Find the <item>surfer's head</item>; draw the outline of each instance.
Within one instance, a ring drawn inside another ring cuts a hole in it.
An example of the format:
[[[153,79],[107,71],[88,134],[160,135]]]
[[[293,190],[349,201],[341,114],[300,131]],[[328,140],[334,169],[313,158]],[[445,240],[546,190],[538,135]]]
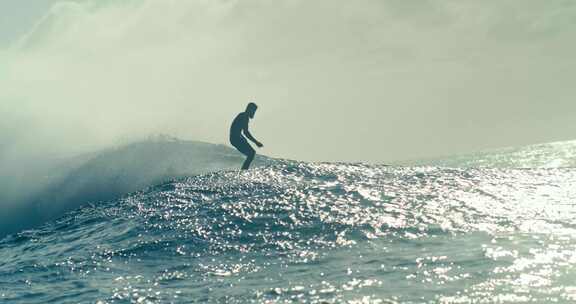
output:
[[[254,118],[255,114],[255,113],[257,109],[258,108],[256,104],[252,102],[250,102],[247,106],[245,111],[249,116],[250,118]]]

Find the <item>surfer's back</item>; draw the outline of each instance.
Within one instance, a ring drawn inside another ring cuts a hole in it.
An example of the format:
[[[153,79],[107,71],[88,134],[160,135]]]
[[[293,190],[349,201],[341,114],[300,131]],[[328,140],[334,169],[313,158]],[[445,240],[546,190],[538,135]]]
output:
[[[230,140],[237,139],[238,137],[242,137],[242,131],[247,123],[248,116],[247,116],[245,112],[240,112],[233,121],[230,128]]]

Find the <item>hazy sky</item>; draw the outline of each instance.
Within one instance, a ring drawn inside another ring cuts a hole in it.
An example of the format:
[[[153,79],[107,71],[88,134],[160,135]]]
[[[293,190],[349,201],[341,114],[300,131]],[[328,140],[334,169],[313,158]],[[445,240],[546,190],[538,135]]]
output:
[[[252,99],[261,106],[252,125],[253,134],[265,144],[264,155],[306,160],[389,161],[477,151],[481,149],[576,138],[576,85],[576,42],[576,0],[236,0],[85,0],[81,1],[35,0],[0,0],[0,149],[15,151],[79,151],[142,138],[150,134],[166,133],[185,138],[226,144],[229,122]]]

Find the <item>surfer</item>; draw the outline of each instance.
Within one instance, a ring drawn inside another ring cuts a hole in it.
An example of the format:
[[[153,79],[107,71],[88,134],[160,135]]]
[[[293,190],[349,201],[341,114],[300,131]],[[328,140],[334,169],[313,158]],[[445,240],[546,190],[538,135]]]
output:
[[[254,158],[256,153],[246,139],[247,138],[259,147],[263,147],[262,143],[261,143],[252,136],[248,128],[248,124],[250,119],[254,118],[257,109],[257,105],[251,102],[247,106],[244,112],[238,114],[232,123],[230,130],[230,142],[236,149],[247,157],[242,167],[243,171],[249,169],[250,165]]]

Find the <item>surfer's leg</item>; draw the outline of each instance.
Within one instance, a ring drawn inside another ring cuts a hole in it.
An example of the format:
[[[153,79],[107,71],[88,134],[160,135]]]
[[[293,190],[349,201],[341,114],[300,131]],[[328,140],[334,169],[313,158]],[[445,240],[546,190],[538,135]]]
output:
[[[247,170],[250,166],[250,165],[254,158],[256,153],[255,151],[246,140],[238,140],[233,143],[233,144],[236,149],[247,157],[242,167],[243,170]]]
[[[242,167],[243,170],[245,170],[249,169],[250,165],[253,160],[255,156],[255,151],[251,148],[250,147],[251,151],[247,155],[247,157]]]

